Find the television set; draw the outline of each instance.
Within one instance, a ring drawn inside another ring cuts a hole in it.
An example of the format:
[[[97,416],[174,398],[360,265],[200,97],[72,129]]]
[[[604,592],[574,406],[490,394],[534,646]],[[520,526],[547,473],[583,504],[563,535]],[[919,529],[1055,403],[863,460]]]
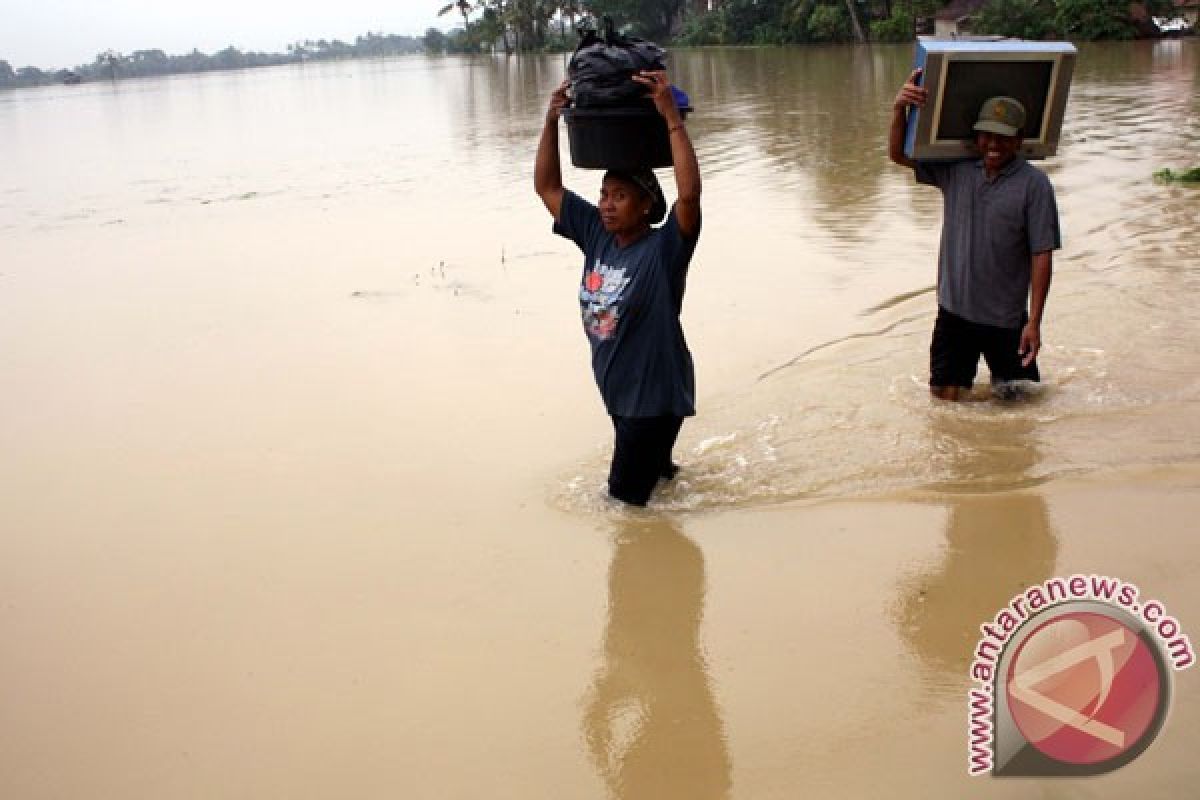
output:
[[[921,83],[928,91],[926,106],[910,113],[906,129],[905,154],[913,160],[956,160],[975,156],[973,126],[983,103],[992,96],[1008,96],[1020,101],[1026,111],[1022,152],[1027,159],[1042,159],[1056,154],[1077,52],[1071,43],[1015,40],[946,40],[923,38],[916,43],[914,66],[923,68]]]

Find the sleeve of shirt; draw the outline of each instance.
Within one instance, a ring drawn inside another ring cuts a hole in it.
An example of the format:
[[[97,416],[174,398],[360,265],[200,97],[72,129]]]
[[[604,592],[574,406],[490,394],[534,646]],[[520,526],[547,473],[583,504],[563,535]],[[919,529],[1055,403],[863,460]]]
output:
[[[699,238],[699,228],[695,236],[688,238],[680,231],[674,205],[673,205],[661,230],[661,260],[667,271],[667,278],[676,306],[677,311],[681,308],[689,265]]]
[[[559,217],[553,226],[553,232],[573,241],[586,254],[595,249],[597,241],[602,233],[602,225],[597,208],[569,190],[565,190],[563,196]]]
[[[947,178],[954,166],[954,163],[919,161],[914,166],[914,176],[917,183],[941,188],[945,185]]]
[[[1035,254],[1061,248],[1061,234],[1055,194],[1048,177],[1041,173],[1038,180],[1031,182],[1026,208],[1026,223],[1028,234],[1030,252]]]
[[[661,251],[663,263],[667,265],[671,273],[686,272],[699,237],[699,229],[694,237],[685,237],[679,227],[675,207],[673,204],[661,229]]]

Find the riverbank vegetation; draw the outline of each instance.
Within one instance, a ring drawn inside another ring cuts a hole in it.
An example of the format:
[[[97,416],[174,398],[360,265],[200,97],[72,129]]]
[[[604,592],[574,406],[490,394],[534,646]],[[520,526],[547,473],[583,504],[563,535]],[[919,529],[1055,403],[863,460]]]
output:
[[[910,41],[919,33],[989,34],[1034,39],[1126,39],[1157,34],[1152,17],[1174,15],[1179,0],[1050,0],[475,0],[457,0],[443,7],[440,13],[461,16],[463,26],[448,34],[432,29],[425,36],[426,49],[436,52],[540,51],[570,49],[578,39],[572,33],[578,21],[609,15],[621,29],[657,42],[681,45],[762,45],[880,41],[887,42]]]
[[[196,50],[184,55],[169,55],[158,49],[136,51],[127,55],[110,51],[97,55],[93,62],[70,69],[44,70],[30,66],[15,68],[0,59],[0,89],[17,87],[229,69],[324,60],[406,54],[556,52],[575,48],[579,26],[609,15],[620,29],[667,45],[774,45],[843,42],[900,42],[912,40],[918,33],[992,34],[1031,39],[1055,38],[1076,40],[1125,39],[1157,34],[1154,17],[1174,16],[1176,11],[1200,0],[1032,0],[454,0],[440,9],[441,15],[461,19],[462,25],[448,32],[431,27],[422,38],[369,33],[348,44],[337,40],[295,42],[283,53],[243,52],[232,46],[208,56]]]
[[[1174,183],[1195,186],[1200,186],[1200,167],[1193,167],[1193,168],[1182,170],[1173,170],[1169,168],[1160,169],[1152,175],[1159,183]]]
[[[417,37],[368,33],[349,43],[333,40],[304,41],[288,45],[285,53],[243,52],[231,46],[210,55],[195,50],[185,55],[169,55],[160,49],[137,50],[130,54],[108,51],[98,54],[92,62],[69,69],[45,70],[30,66],[14,69],[6,60],[0,60],[0,89],[67,83],[212,71],[348,58],[374,57],[424,52],[424,42]]]

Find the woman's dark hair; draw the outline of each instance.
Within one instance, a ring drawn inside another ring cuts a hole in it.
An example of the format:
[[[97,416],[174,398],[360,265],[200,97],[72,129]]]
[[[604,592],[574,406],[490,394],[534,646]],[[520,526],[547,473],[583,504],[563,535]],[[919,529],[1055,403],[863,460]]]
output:
[[[653,171],[647,168],[634,171],[613,169],[607,170],[604,176],[604,181],[612,178],[625,182],[635,187],[645,196],[651,198],[651,204],[648,214],[648,223],[657,224],[664,219],[667,209],[665,198],[660,185]]]

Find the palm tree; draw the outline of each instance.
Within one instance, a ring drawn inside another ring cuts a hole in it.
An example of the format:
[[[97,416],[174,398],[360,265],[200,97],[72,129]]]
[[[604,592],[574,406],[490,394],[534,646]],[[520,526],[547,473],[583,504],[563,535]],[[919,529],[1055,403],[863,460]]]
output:
[[[456,9],[460,12],[464,20],[464,30],[469,31],[470,24],[469,15],[474,9],[474,5],[468,0],[455,0],[439,10],[438,16],[444,15]]]

